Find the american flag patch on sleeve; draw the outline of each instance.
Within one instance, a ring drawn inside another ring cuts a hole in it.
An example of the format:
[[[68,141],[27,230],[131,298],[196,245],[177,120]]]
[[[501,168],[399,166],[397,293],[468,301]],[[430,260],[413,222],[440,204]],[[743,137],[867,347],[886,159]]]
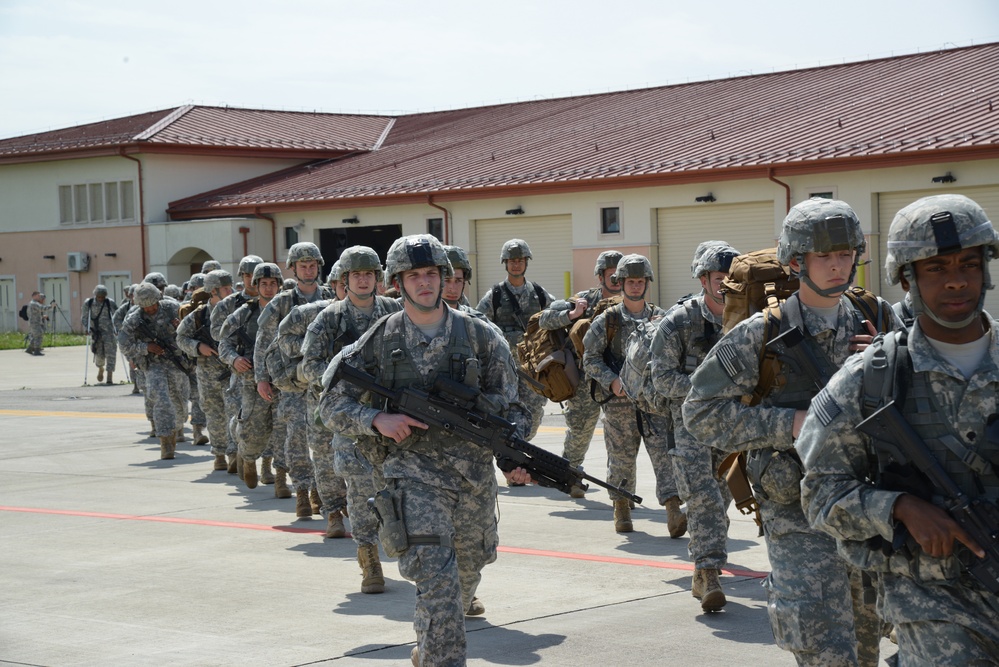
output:
[[[674,325],[672,319],[667,317],[662,319],[659,324],[659,329],[664,335],[669,336],[673,335],[676,330]]]
[[[832,420],[836,418],[842,411],[840,407],[833,398],[827,388],[823,388],[812,401],[810,408],[824,427],[828,427]]]
[[[736,351],[733,346],[725,344],[717,349],[716,355],[729,377],[733,380],[746,369],[739,358]]]

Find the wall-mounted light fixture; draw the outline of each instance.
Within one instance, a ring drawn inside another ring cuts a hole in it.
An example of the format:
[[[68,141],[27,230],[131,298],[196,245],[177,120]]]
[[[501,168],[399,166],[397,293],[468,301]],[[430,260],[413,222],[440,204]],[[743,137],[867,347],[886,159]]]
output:
[[[933,183],[944,183],[944,184],[956,182],[957,179],[950,173],[952,172],[948,172],[942,176],[933,177],[932,180]]]
[[[700,203],[706,203],[715,202],[716,200],[712,193],[708,193],[707,195],[701,196],[695,198],[695,202]]]
[[[53,260],[55,259],[55,255],[44,255],[43,257],[44,259]]]
[[[345,224],[359,224],[359,220],[357,216],[356,215],[351,217],[342,219],[342,223]]]
[[[524,213],[522,206],[518,206],[515,208],[506,210],[505,213],[507,215],[523,215]]]
[[[293,228],[299,231],[300,231],[305,228],[306,223],[304,219],[294,225]]]
[[[107,257],[111,257],[113,258],[117,256],[117,253],[112,252],[110,253],[104,253],[104,256]]]

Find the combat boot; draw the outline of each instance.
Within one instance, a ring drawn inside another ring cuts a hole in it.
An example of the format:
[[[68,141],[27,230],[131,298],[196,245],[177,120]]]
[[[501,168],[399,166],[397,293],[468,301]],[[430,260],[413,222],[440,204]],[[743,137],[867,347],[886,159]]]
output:
[[[184,434],[184,429],[182,425],[181,427],[176,430],[176,442],[184,442],[187,440]]]
[[[104,369],[103,367],[99,367],[97,377],[97,381],[98,383],[103,382],[104,378]]]
[[[702,611],[711,612],[719,611],[724,607],[727,602],[725,595],[721,587],[719,579],[719,570],[715,569],[704,569],[695,571],[701,574],[702,589],[700,598]]]
[[[627,533],[633,531],[633,525],[631,517],[631,509],[628,499],[618,499],[614,501],[614,521],[615,531],[619,533]]]
[[[244,480],[244,461],[241,455],[237,453],[236,464],[237,476],[241,481]]]
[[[160,460],[175,459],[173,436],[162,436],[159,438],[160,442]]]
[[[585,490],[580,486],[575,484],[571,486],[569,494],[571,498],[580,499],[585,497]]]
[[[379,557],[377,544],[363,544],[358,547],[357,558],[362,571],[362,577],[361,592],[365,594],[376,594],[383,593],[385,589],[385,581]]]
[[[327,519],[327,528],[325,533],[325,537],[330,539],[346,537],[346,530],[343,519],[343,515],[340,510],[329,512]],[[377,547],[374,554],[377,560]],[[363,590],[361,592],[370,592]],[[382,591],[373,591],[377,593]],[[362,569],[364,567],[362,562]]]
[[[291,498],[292,494],[287,482],[287,470],[281,468],[277,468],[275,477],[274,490],[275,497],[281,499]]]
[[[192,441],[194,445],[198,446],[205,445],[209,443],[208,437],[204,434],[202,425],[193,425]]]
[[[243,479],[246,484],[247,488],[252,489],[256,488],[258,484],[258,477],[256,460],[243,460]]]
[[[478,616],[485,613],[485,608],[483,603],[478,598],[473,596],[468,608],[465,612],[465,616]]]
[[[665,501],[664,506],[667,512],[667,526],[669,534],[671,538],[678,538],[685,534],[687,530],[687,518],[680,508],[680,500],[678,496],[673,496]]]
[[[215,456],[213,470],[216,471],[224,471],[228,469],[228,463],[224,454],[220,454]]]
[[[108,371],[107,375],[106,384],[109,385],[113,385],[113,373],[112,371]]]
[[[296,516],[299,518],[311,518],[313,514],[311,503],[309,497],[309,489],[302,489],[297,491],[296,498]]]
[[[420,667],[418,646],[414,646],[411,652],[411,662],[413,667]]]
[[[156,430],[155,425],[153,421],[150,421],[150,425],[151,429],[150,432],[149,437],[153,438],[156,437]]]
[[[260,482],[266,485],[275,484],[275,477],[272,465],[272,457],[263,457],[261,463]]]
[[[313,513],[317,515],[321,514],[323,505],[316,486],[312,486],[310,489],[310,501]]]
[[[228,461],[227,472],[230,474],[237,474],[237,464],[238,454],[228,454],[227,457]]]

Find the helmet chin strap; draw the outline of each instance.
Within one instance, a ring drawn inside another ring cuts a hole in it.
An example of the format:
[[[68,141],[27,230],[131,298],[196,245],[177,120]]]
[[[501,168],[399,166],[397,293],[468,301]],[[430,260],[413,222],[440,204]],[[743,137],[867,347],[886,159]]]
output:
[[[641,296],[632,296],[628,294],[624,291],[622,286],[622,292],[625,298],[631,301],[636,302],[644,300],[647,292],[648,286],[647,280]]]
[[[312,279],[305,279],[300,277],[297,272],[297,266],[293,266],[292,270],[297,282],[303,283],[310,286],[316,284],[319,280],[318,273],[322,272],[317,270],[317,276]]]
[[[984,307],[987,286],[991,284],[987,263],[984,268],[985,273],[983,286],[978,305],[973,313],[959,322],[946,321],[936,315],[923,301],[919,292],[918,284],[911,266],[908,264],[903,266],[903,275],[909,283],[909,292],[912,303],[913,313],[915,318],[924,313],[931,319],[942,327],[955,330],[962,329],[981,317]]]
[[[847,281],[844,285],[822,289],[817,286],[808,274],[806,265],[804,255],[797,255],[796,258],[800,267],[798,271],[799,279],[803,282],[813,291],[819,295],[825,297],[837,297],[842,295],[849,289],[853,282],[857,271],[857,265],[856,260],[853,264],[850,275]]]

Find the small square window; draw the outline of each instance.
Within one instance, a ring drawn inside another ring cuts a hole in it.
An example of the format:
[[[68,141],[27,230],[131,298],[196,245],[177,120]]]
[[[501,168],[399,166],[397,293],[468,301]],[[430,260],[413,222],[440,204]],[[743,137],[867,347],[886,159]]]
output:
[[[443,218],[429,218],[427,221],[427,233],[435,237],[443,243],[444,241],[444,223]]]
[[[297,230],[293,227],[285,227],[285,249],[290,249],[293,245],[299,241],[299,235]]]
[[[619,234],[621,230],[620,207],[602,207],[601,211],[600,234]]]

